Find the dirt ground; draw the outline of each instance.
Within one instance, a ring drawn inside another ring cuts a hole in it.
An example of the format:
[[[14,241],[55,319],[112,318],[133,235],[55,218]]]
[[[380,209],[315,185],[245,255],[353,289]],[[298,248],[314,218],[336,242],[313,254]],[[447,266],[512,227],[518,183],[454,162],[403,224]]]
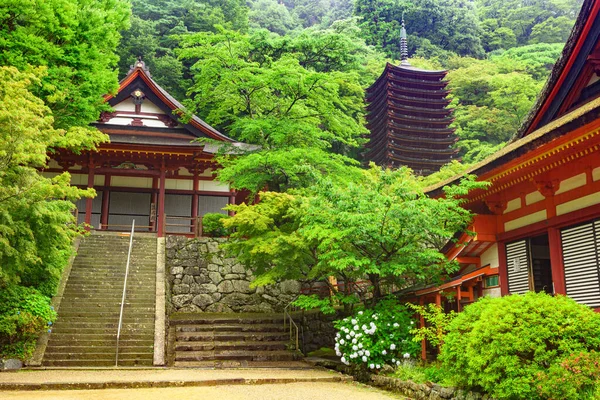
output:
[[[207,387],[165,388],[135,389],[78,390],[54,391],[37,391],[33,392],[17,391],[0,391],[0,399],[7,400],[124,400],[180,400],[206,399],[223,400],[297,400],[371,400],[404,399],[399,396],[352,382],[340,383],[325,383],[305,382],[303,383],[252,385],[235,385]]]

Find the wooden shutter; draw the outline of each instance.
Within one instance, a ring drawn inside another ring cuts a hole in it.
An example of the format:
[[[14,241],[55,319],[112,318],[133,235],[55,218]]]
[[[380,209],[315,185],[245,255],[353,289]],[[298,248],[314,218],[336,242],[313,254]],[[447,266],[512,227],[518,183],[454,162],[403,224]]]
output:
[[[529,259],[528,244],[527,239],[515,242],[506,244],[506,251],[508,274],[508,289],[510,294],[524,294],[530,290],[529,279]]]
[[[600,248],[600,240],[598,233],[600,233],[600,221],[596,221],[561,230],[561,237],[565,275],[566,291],[567,295],[580,303],[593,307],[600,307],[600,287],[598,255],[598,251]]]

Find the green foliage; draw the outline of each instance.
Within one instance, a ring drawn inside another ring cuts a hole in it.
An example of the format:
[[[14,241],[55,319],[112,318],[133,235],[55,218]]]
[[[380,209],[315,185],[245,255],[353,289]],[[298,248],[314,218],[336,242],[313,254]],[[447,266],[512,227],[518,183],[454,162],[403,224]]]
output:
[[[253,0],[250,4],[251,8],[249,14],[250,27],[255,28],[263,28],[275,33],[282,35],[284,35],[295,29],[299,28],[300,24],[298,20],[293,17],[286,6],[276,0]]]
[[[327,276],[337,276],[348,282],[368,277],[372,284],[371,293],[378,299],[386,287],[393,285],[400,287],[421,282],[434,280],[441,274],[453,270],[454,264],[448,262],[439,250],[456,231],[465,228],[470,221],[472,215],[461,207],[458,197],[477,185],[470,179],[464,180],[459,186],[447,189],[446,198],[432,199],[424,195],[416,178],[406,169],[386,172],[374,167],[367,171],[358,171],[360,179],[337,184],[330,181],[323,181],[306,190],[289,193],[262,192],[260,203],[250,206],[245,204],[227,207],[236,213],[225,225],[236,229],[226,247],[257,275],[257,284],[272,283],[280,279],[326,280]],[[345,299],[332,300],[332,306],[338,301],[344,303]]]
[[[400,58],[399,47],[400,34],[402,15],[407,22],[408,40],[410,53],[414,52],[417,42],[426,38],[432,46],[430,56],[434,55],[438,50],[448,51],[465,56],[483,57],[484,53],[480,40],[480,34],[479,23],[472,2],[464,0],[357,0],[355,4],[355,14],[361,18],[361,28],[367,43],[376,46],[384,51],[389,57]]]
[[[142,56],[154,79],[178,99],[184,99],[191,82],[190,65],[178,60],[173,50],[179,46],[178,36],[193,32],[214,31],[217,24],[235,30],[246,31],[248,27],[248,11],[244,0],[132,0],[132,6],[133,15],[130,29],[122,32],[123,38],[117,52],[120,58],[118,66],[120,75],[124,76],[138,57]]]
[[[333,156],[329,153],[347,153],[364,142],[363,136],[366,131],[363,125],[363,90],[357,73],[342,71],[348,60],[358,56],[345,53],[352,44],[345,40],[333,29],[313,35],[301,35],[289,42],[265,31],[259,31],[250,36],[221,29],[216,33],[204,32],[182,38],[183,48],[179,53],[184,60],[197,60],[193,67],[195,83],[189,91],[192,97],[191,108],[195,110],[208,122],[237,139],[260,147],[232,159],[226,154],[217,159],[225,167],[218,172],[219,180],[229,182],[234,189],[250,189],[253,193],[265,188],[280,191],[312,183],[315,170],[331,175],[353,161],[343,155]]]
[[[50,328],[57,315],[50,305],[50,299],[33,288],[11,285],[0,289],[0,358],[16,357],[22,360],[27,359],[31,354],[35,346],[37,335]]]
[[[202,218],[203,235],[211,237],[219,237],[228,236],[231,232],[224,226],[223,221],[231,217],[220,213],[206,213]]]
[[[125,0],[58,0],[36,1],[30,0],[20,1],[8,0],[0,3],[0,65],[13,66],[23,71],[32,66],[44,66],[47,70],[35,92],[53,112],[56,127],[65,129],[74,126],[86,126],[97,119],[101,110],[107,109],[102,96],[117,89],[117,75],[114,69],[118,59],[114,52],[120,38],[119,31],[128,26],[129,6]]]
[[[425,306],[410,304],[406,304],[409,308],[416,312],[424,318],[426,325],[418,328],[414,328],[411,332],[414,336],[415,341],[420,342],[425,339],[434,346],[440,346],[443,344],[445,335],[448,331],[450,324],[457,314],[452,311],[446,314],[441,307],[435,304],[429,304]]]
[[[481,389],[497,399],[514,399],[518,398],[537,399],[585,399],[600,373],[598,366],[598,352],[600,348],[600,316],[591,309],[563,296],[552,297],[542,293],[529,293],[525,295],[513,295],[495,299],[484,298],[466,307],[451,323],[443,344],[440,358],[444,366],[454,378],[455,383],[461,387]],[[561,379],[559,389],[557,379]]]
[[[335,350],[343,363],[360,365],[373,370],[379,370],[385,365],[400,365],[402,360],[416,357],[420,352],[420,344],[415,343],[410,332],[415,323],[412,317],[412,313],[404,306],[399,304],[396,299],[389,297],[380,302],[373,308],[360,311],[350,317],[345,318],[334,323],[337,330]]]
[[[476,8],[480,18],[486,26],[487,34],[484,38],[484,48],[491,50],[498,48],[507,48],[512,47],[496,41],[499,36],[507,37],[509,45],[513,43],[515,38],[518,45],[522,45],[534,43],[564,43],[573,25],[583,0],[533,0],[525,2],[518,0],[475,0]],[[513,35],[506,35],[506,29],[512,30]]]
[[[0,67],[0,287],[10,283],[20,283],[24,285],[37,287],[47,296],[53,295],[61,272],[71,253],[71,241],[80,232],[71,213],[74,207],[73,201],[85,196],[94,196],[94,190],[81,190],[69,185],[70,177],[67,172],[51,178],[42,176],[37,169],[46,168],[49,152],[56,147],[69,148],[75,151],[86,148],[91,148],[106,137],[95,130],[85,128],[65,130],[53,128],[54,122],[49,110],[32,92],[40,84],[43,73],[39,70],[35,73],[22,73],[12,67]]]

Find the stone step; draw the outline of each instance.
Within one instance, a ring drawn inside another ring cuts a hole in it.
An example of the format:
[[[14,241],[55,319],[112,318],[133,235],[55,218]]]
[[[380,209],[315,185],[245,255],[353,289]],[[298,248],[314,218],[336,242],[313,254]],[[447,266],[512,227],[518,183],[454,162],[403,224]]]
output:
[[[196,351],[176,352],[175,357],[175,361],[200,361],[223,360],[234,360],[239,361],[243,360],[248,361],[292,361],[297,359],[297,357],[293,352],[287,351],[254,351],[244,350],[240,351],[234,350],[221,350],[217,351]]]
[[[118,311],[112,312],[108,311],[96,312],[72,311],[62,310],[58,317],[61,318],[70,318],[75,317],[86,318],[91,317],[108,319],[113,318],[118,319],[120,312]],[[137,318],[154,318],[155,315],[154,312],[146,311],[147,312],[136,313],[135,316]],[[131,311],[129,314],[131,315]]]
[[[116,332],[118,328],[118,323],[111,324],[105,324],[105,326],[87,327],[82,327],[81,325],[67,324],[62,325],[56,324],[52,329],[52,333],[57,334],[61,333],[74,334],[92,334],[100,331],[109,332]],[[130,324],[122,324],[122,332],[131,332],[135,331],[140,332],[154,332],[154,321],[146,323]]]
[[[68,298],[69,301],[80,302],[101,301],[99,300],[110,302],[120,303],[121,299],[121,295],[107,295],[100,297],[95,293],[86,292],[75,294],[73,292],[67,296],[63,296],[63,298]],[[147,294],[134,293],[130,292],[126,293],[126,304],[133,304],[131,305],[144,304],[142,305],[148,304],[148,301],[154,302],[155,293],[148,291]]]
[[[289,333],[285,332],[243,332],[236,331],[232,332],[180,332],[176,334],[176,343],[204,341],[278,341],[289,340]]]
[[[206,313],[200,314],[179,314],[170,318],[170,325],[175,326],[183,325],[224,324],[279,324],[283,325],[283,318],[280,314],[275,315],[271,314],[266,315],[260,314],[241,314],[238,316],[230,313],[224,314],[214,313],[212,314]]]
[[[225,331],[226,332],[285,332],[283,324],[206,324],[204,325],[180,325],[176,326],[176,332],[208,332],[212,331],[221,332]]]
[[[104,291],[104,293],[109,294],[113,293],[122,294],[123,288],[123,282],[113,284],[107,283],[104,286],[100,283],[91,285],[93,284],[72,283],[70,286],[68,283],[65,289],[65,295],[71,292],[84,291],[90,292],[99,291]],[[128,282],[126,290],[128,291],[133,290],[147,290],[149,294],[154,292],[155,281],[147,282],[135,282]]]
[[[72,338],[68,340],[61,337],[51,339],[48,343],[48,347],[59,346],[69,346],[86,347],[90,348],[97,347],[110,346],[114,347],[116,344],[116,330],[115,333],[112,337],[104,339],[96,339],[92,340],[88,339]],[[153,336],[147,335],[146,339],[139,339],[133,340],[129,339],[125,340],[122,334],[120,341],[120,346],[130,347],[131,346],[153,347],[154,342],[153,340]]]
[[[94,353],[110,354],[115,352],[115,343],[108,345],[91,347],[81,344],[80,346],[74,345],[58,345],[48,346],[46,349],[46,354],[86,354],[91,351]],[[153,353],[153,345],[147,346],[138,346],[126,345],[125,343],[119,342],[119,353],[124,355],[127,354],[142,354]]]
[[[115,355],[111,358],[91,360],[44,360],[42,365],[48,367],[115,367]],[[135,366],[152,366],[152,359],[142,360],[127,358],[120,358],[118,364],[120,367]]]
[[[289,341],[226,341],[204,342],[177,342],[174,349],[179,352],[192,351],[226,350],[249,350],[253,351],[266,350],[272,351],[273,350],[286,350],[289,343]]]
[[[77,342],[94,342],[98,341],[107,342],[111,341],[116,344],[116,329],[115,331],[108,333],[99,332],[87,334],[80,333],[72,334],[56,334],[52,333],[50,336],[49,343],[54,342],[70,341]],[[122,341],[141,341],[148,340],[148,334],[122,332],[120,339]]]
[[[176,368],[202,368],[207,369],[220,368],[218,369],[227,368],[262,368],[260,369],[268,368],[287,369],[291,368],[296,369],[310,369],[315,368],[310,365],[301,361],[248,361],[240,360],[242,361],[228,360],[213,360],[211,361],[176,361],[173,366]]]

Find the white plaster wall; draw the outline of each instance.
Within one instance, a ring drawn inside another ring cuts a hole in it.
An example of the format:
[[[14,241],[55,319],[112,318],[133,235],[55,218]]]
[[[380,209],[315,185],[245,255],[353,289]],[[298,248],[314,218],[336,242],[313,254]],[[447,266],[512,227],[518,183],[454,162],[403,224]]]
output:
[[[495,243],[480,255],[480,262],[481,266],[490,265],[491,268],[498,268],[499,264],[498,245]]]
[[[483,289],[483,296],[488,296],[492,298],[497,298],[501,297],[501,291],[500,287],[493,287],[495,288]]]
[[[505,231],[508,231],[520,228],[538,222],[545,220],[547,218],[547,214],[546,209],[538,212],[530,214],[525,216],[505,223]]]
[[[141,112],[152,113],[161,114],[165,114],[159,107],[150,101],[146,100],[141,104]]]
[[[87,186],[88,182],[88,175],[86,174],[71,174],[71,185],[82,185]],[[104,185],[105,177],[102,175],[95,175],[94,178],[94,185],[97,186],[102,186]]]
[[[152,188],[152,178],[142,177],[135,177],[115,176],[111,176],[111,186],[120,187],[146,188]]]
[[[209,191],[224,192],[229,192],[229,184],[220,182],[218,181],[199,181],[199,190]]]
[[[132,98],[128,98],[113,107],[116,111],[129,111],[134,112],[135,110],[135,105],[133,102]]]
[[[585,185],[586,183],[586,175],[587,174],[583,173],[561,181],[559,189],[555,193],[558,194],[566,192]]]
[[[525,196],[526,204],[527,205],[533,204],[543,200],[546,198],[538,191],[537,191],[530,193]]]
[[[600,180],[600,167],[593,169],[592,174],[592,179],[595,181]]]
[[[600,191],[595,193],[591,194],[571,201],[557,205],[556,210],[557,215],[562,215],[574,211],[600,203]]]
[[[505,208],[504,214],[518,209],[521,208],[521,198],[517,198],[509,201],[507,203],[506,210]]]
[[[191,180],[177,179],[166,179],[165,184],[165,189],[180,190],[193,190],[193,181]]]

